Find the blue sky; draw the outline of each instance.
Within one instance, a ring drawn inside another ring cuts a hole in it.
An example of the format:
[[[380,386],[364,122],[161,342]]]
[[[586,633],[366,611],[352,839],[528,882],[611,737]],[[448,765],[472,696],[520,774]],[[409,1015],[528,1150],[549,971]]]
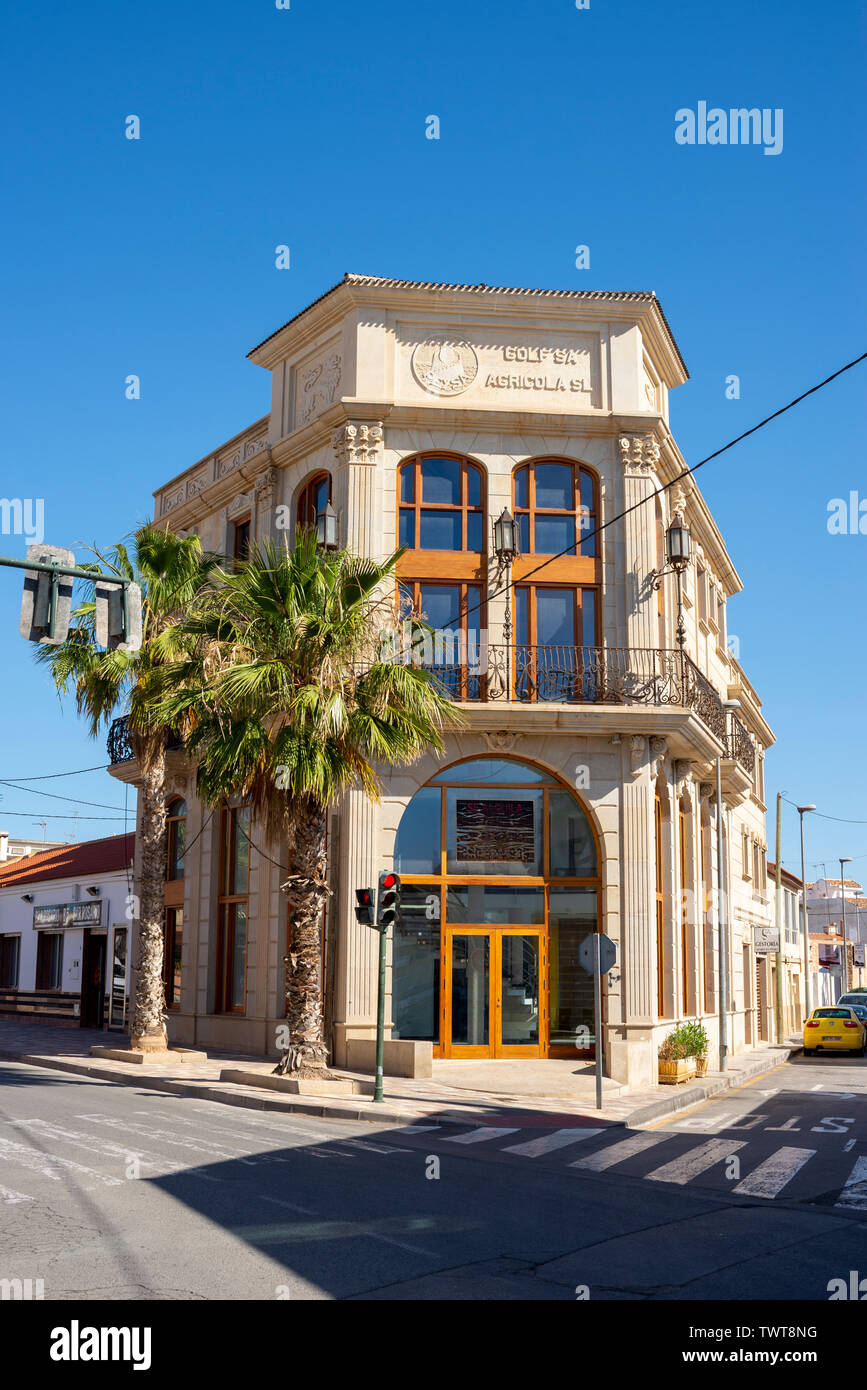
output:
[[[595,0],[580,12],[571,0],[447,0],[415,7],[389,0],[292,0],[288,11],[267,0],[155,0],[131,6],[92,0],[86,5],[19,6],[3,19],[6,213],[0,232],[6,327],[2,346],[3,496],[45,496],[46,540],[73,546],[115,540],[151,513],[151,490],[269,409],[269,375],[245,361],[245,352],[348,270],[410,278],[590,289],[653,289],[660,297],[692,376],[672,397],[672,430],[690,464],[863,351],[863,20],[854,1],[735,0],[713,7],[688,1]],[[867,676],[863,621],[867,536],[829,536],[825,525],[830,498],[866,495],[863,365],[702,472],[699,478],[746,588],[730,605],[729,625],[779,741],[766,762],[772,854],[772,797],[778,788],[830,815],[867,821],[863,711]],[[68,704],[64,712],[17,634],[20,577],[6,570],[2,583],[0,778],[34,777],[104,762]],[[707,106],[783,108],[784,150],[774,157],[753,146],[679,146],[674,139],[676,110]],[[852,868],[867,876],[867,826],[812,820],[808,860],[860,856]],[[36,785],[79,800],[80,816],[102,814],[84,800],[124,807],[124,789],[100,772]],[[0,823],[14,833],[42,834],[32,821],[75,806],[3,787]],[[785,808],[784,862],[797,869],[797,816]],[[79,839],[124,828],[122,822],[79,820]],[[275,270],[274,247],[291,246],[291,270]],[[141,400],[124,400],[124,378],[141,377]],[[127,115],[140,116],[141,140],[123,138]],[[590,246],[590,269],[575,269],[575,245]],[[440,116],[441,140],[425,139],[427,115]],[[24,554],[21,537],[0,537],[3,553]],[[739,375],[741,399],[726,400],[725,377]],[[48,836],[65,837],[74,822],[50,819]]]

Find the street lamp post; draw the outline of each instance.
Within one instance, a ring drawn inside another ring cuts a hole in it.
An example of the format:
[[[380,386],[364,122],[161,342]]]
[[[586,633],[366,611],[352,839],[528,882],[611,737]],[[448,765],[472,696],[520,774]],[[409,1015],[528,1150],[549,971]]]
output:
[[[722,753],[716,758],[716,807],[717,829],[717,899],[719,990],[719,1049],[720,1071],[727,1072],[728,1044],[728,956],[726,896],[727,890],[723,851],[723,829],[722,776],[721,771]],[[726,711],[740,709],[740,700],[734,699],[721,702]],[[728,726],[728,716],[726,715],[723,752],[727,752]]]
[[[804,969],[805,991],[804,989],[805,1018],[809,1017],[813,1007],[812,983],[807,902],[806,895],[804,824],[804,814],[816,810],[815,805],[810,804],[797,807],[800,819],[800,833],[802,884],[802,895]]]
[[[841,994],[845,994],[848,987],[848,969],[846,923],[846,909],[844,875],[844,864],[852,862],[851,857],[840,857],[841,909],[842,918],[841,925],[842,940],[841,953]]]
[[[676,639],[682,653],[685,645],[686,634],[683,616],[683,575],[690,562],[691,550],[691,533],[689,528],[683,521],[680,514],[676,511],[667,530],[665,539],[666,563],[665,567],[651,571],[649,576],[652,588],[657,592],[661,585],[663,575],[669,571],[674,571],[677,581],[677,597],[678,609]]]
[[[494,553],[498,563],[497,582],[498,586],[505,573],[506,580],[505,593],[504,637],[506,648],[505,658],[506,666],[506,688],[507,700],[511,699],[512,645],[511,596],[511,565],[520,553],[519,532],[518,522],[513,518],[506,507],[494,524]]]

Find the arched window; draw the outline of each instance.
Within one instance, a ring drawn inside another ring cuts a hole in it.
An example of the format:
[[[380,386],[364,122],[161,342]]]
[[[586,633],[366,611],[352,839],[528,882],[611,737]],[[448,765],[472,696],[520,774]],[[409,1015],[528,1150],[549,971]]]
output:
[[[412,550],[423,550],[482,553],[485,549],[484,504],[483,476],[480,468],[463,457],[439,456],[417,456],[402,464],[399,471],[398,544]]]
[[[593,558],[597,555],[596,537],[590,533],[595,530],[597,515],[597,482],[594,474],[580,465],[557,459],[542,459],[523,465],[514,473],[514,512],[519,525],[521,548],[524,554],[558,555],[567,550],[577,556]]]
[[[392,1005],[395,1037],[431,1040],[445,1056],[538,1056],[590,1052],[594,1047],[592,978],[579,967],[579,947],[588,934],[599,929],[600,856],[591,822],[578,797],[547,771],[513,758],[482,756],[440,770],[408,803],[398,828],[394,864],[402,879],[402,913],[393,944]]]
[[[316,526],[317,518],[332,499],[332,481],[330,473],[322,472],[313,476],[305,485],[299,495],[297,511],[297,526],[311,528]]]

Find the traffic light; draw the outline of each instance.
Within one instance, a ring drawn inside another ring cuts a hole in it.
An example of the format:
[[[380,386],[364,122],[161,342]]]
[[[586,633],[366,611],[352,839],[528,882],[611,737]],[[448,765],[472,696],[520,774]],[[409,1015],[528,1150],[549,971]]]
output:
[[[379,877],[379,889],[377,907],[377,924],[381,930],[387,931],[389,927],[396,926],[400,923],[401,881],[399,875],[391,871],[382,871]]]
[[[142,610],[140,586],[133,582],[123,585],[106,581],[98,581],[95,585],[95,634],[97,643],[108,651],[123,650],[132,652],[140,649],[142,640]]]
[[[25,576],[19,630],[23,638],[40,644],[59,645],[66,641],[70,620],[73,580],[69,575],[53,574],[45,568],[39,570],[25,570]],[[64,548],[43,544],[34,544],[27,547],[26,559],[41,565],[67,569],[73,568],[75,563],[74,553]]]
[[[374,926],[374,903],[373,890],[369,888],[355,888],[356,901],[355,914],[357,923],[370,926]]]

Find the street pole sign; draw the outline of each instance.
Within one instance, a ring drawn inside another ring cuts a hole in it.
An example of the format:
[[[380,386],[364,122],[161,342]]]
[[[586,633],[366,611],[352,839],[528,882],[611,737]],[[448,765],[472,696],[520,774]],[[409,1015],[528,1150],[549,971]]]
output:
[[[578,952],[579,962],[585,971],[593,976],[594,996],[595,1071],[596,1077],[596,1108],[601,1109],[603,1104],[602,1091],[602,1075],[603,1059],[601,1013],[601,977],[609,971],[615,963],[617,951],[616,945],[605,933],[593,932],[588,935],[581,944]]]

